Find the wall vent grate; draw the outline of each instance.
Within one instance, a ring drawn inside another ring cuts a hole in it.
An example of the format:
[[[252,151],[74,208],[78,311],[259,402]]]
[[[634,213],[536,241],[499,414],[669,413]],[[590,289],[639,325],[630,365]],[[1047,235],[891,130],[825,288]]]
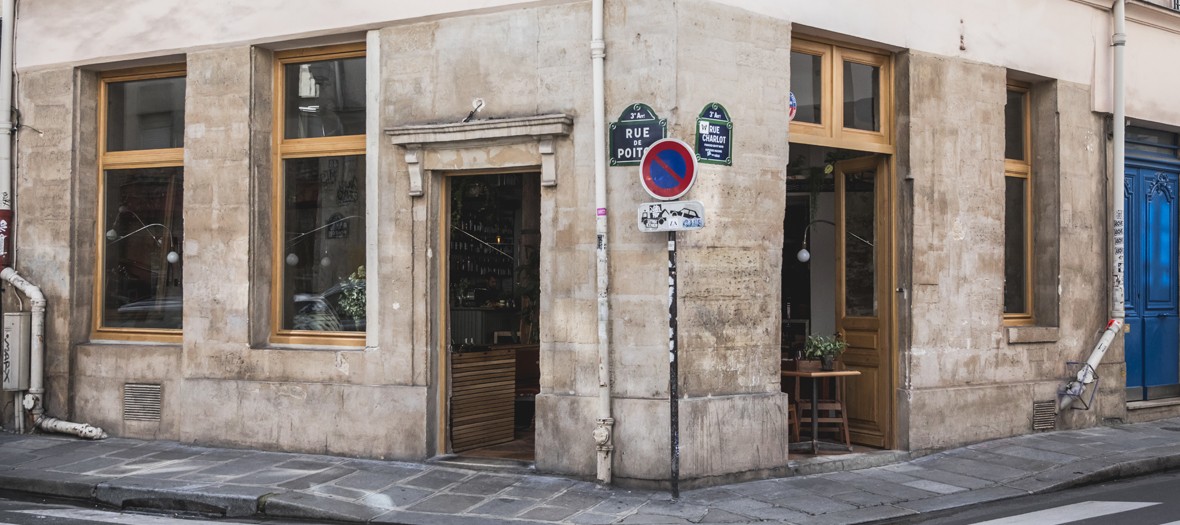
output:
[[[1056,429],[1056,401],[1034,401],[1033,406],[1033,431],[1051,431]]]
[[[162,386],[158,384],[137,384],[130,383],[124,384],[123,395],[123,421],[160,421],[162,404]]]

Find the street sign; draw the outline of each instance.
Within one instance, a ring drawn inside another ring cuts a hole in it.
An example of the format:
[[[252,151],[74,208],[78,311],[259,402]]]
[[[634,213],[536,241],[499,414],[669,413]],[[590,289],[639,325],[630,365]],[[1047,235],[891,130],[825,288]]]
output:
[[[697,201],[671,201],[673,202],[640,203],[638,210],[638,223],[640,232],[658,232],[698,230],[704,227],[704,209],[703,204]]]
[[[727,165],[732,165],[732,156],[731,149],[733,129],[733,124],[725,108],[716,102],[707,105],[700,113],[697,120],[696,148],[698,161],[704,163]]]
[[[697,161],[691,147],[678,139],[667,138],[655,142],[644,152],[640,166],[640,176],[643,187],[653,198],[664,200],[674,200],[685,194],[693,186],[697,169]]]
[[[618,121],[610,123],[609,142],[609,162],[610,166],[634,165],[639,164],[644,151],[655,142],[666,137],[667,131],[667,119],[660,119],[651,108],[645,104],[635,102],[621,113]]]

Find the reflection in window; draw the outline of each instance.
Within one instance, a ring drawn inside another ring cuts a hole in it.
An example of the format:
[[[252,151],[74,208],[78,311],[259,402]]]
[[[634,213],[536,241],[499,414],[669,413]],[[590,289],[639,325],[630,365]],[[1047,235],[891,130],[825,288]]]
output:
[[[106,151],[123,151],[183,147],[185,77],[162,78],[109,83],[106,104],[107,119],[106,136]]]
[[[103,319],[105,326],[126,328],[181,329],[182,297],[182,263],[180,255],[183,238],[182,216],[183,188],[183,171],[181,167],[111,170],[105,172],[104,262]]]
[[[1027,161],[1025,153],[1025,107],[1026,93],[1022,91],[1008,90],[1005,111],[1005,159]]]
[[[880,67],[867,65],[848,61],[844,61],[843,67],[844,111],[844,120],[843,127],[868,131],[880,131]]]
[[[877,269],[875,243],[875,173],[870,171],[846,175],[844,203],[845,227],[845,314],[850,317],[874,317],[877,311],[876,298]]]
[[[365,133],[365,95],[366,69],[364,57],[347,58],[288,64],[284,66],[285,76],[284,105],[286,128],[284,138],[289,139],[359,135]]]
[[[1028,311],[1026,286],[1028,282],[1026,259],[1026,237],[1028,229],[1026,225],[1026,199],[1028,179],[1010,176],[1005,178],[1005,230],[1004,259],[1005,284],[1004,289],[1004,312],[1009,313],[1022,313]]]
[[[821,119],[822,111],[821,103],[822,99],[822,57],[798,52],[791,52],[791,89],[797,99],[797,110],[795,121],[818,124],[822,123]]]
[[[283,160],[284,193],[283,198],[285,231],[281,329],[292,330],[338,332],[363,332],[366,327],[365,292],[365,157],[361,155],[289,159]]]

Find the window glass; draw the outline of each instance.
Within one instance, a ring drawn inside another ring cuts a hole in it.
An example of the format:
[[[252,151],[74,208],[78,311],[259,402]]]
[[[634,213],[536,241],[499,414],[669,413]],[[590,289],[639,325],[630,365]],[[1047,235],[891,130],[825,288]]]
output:
[[[847,317],[875,316],[877,311],[876,300],[877,269],[875,243],[875,199],[875,171],[865,171],[846,175],[845,182],[844,208],[845,230],[845,310]]]
[[[791,52],[791,89],[797,100],[797,112],[794,121],[818,124],[822,123],[822,57],[798,52]]]
[[[125,328],[181,329],[182,298],[183,192],[183,169],[179,167],[158,168],[110,170],[105,171],[104,263],[103,320],[105,326]]]
[[[285,84],[284,97],[286,130],[284,137],[290,139],[365,134],[365,96],[366,70],[364,57],[348,58],[287,64],[284,68]]]
[[[1009,90],[1007,94],[1007,100],[1005,108],[1005,158],[1015,160],[1025,160],[1025,111],[1025,92]]]
[[[366,325],[365,294],[365,157],[361,155],[290,159],[283,160],[285,241],[283,247],[282,329],[337,332],[365,331]]]
[[[1026,235],[1028,235],[1026,224],[1026,200],[1028,179],[1008,176],[1005,180],[1005,231],[1004,262],[1005,281],[1004,288],[1004,313],[1028,313],[1026,286],[1028,281],[1026,259]]]
[[[106,107],[107,121],[106,128],[107,142],[106,151],[121,151],[183,147],[185,83],[185,77],[166,78],[128,81],[108,84]]]
[[[848,61],[844,61],[843,67],[844,111],[844,128],[848,128],[869,131],[880,131],[880,67],[868,65]]]
[[[1127,127],[1126,134],[1127,151],[1131,151],[1159,155],[1163,155],[1175,158],[1180,147],[1175,133],[1136,127]]]

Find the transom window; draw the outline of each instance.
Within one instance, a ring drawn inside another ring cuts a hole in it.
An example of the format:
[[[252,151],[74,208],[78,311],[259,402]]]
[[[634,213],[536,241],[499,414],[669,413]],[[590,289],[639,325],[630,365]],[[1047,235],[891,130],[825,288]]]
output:
[[[277,53],[275,101],[277,153],[274,195],[280,200],[274,208],[275,240],[273,301],[274,337],[280,343],[317,344],[363,344],[366,326],[365,229],[365,179],[366,68],[364,44]]]
[[[796,39],[792,45],[791,60],[791,90],[797,100],[797,114],[791,125],[791,142],[826,146],[835,146],[887,153],[891,138],[890,112],[892,96],[891,89],[890,55],[834,45]]]
[[[99,108],[99,185],[95,319],[95,337],[117,339],[179,341],[182,324],[183,268],[183,161],[185,70],[183,64],[131,71],[107,73],[101,77]]]
[[[1004,281],[1004,316],[1008,324],[1032,324],[1032,227],[1030,203],[1032,198],[1031,137],[1030,96],[1028,86],[1020,84],[1008,84],[1006,92],[1006,101],[1004,114],[1005,132],[1005,180]]]

